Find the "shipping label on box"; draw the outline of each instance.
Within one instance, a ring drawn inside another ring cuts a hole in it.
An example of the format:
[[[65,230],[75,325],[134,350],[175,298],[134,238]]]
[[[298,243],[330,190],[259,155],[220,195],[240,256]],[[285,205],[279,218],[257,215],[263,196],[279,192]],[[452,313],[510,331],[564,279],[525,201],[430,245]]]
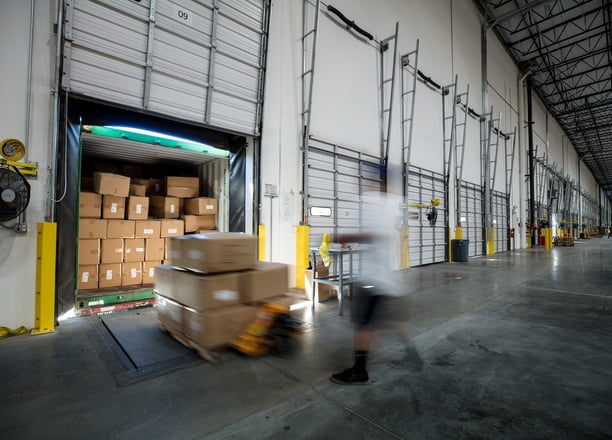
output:
[[[125,215],[125,209],[126,197],[110,195],[104,195],[103,197],[102,218],[107,219],[124,219]]]
[[[127,262],[122,264],[122,270],[121,285],[124,286],[138,285],[142,284],[142,262]]]
[[[161,225],[159,220],[136,220],[135,231],[134,238],[160,238],[160,227]]]
[[[145,220],[148,218],[149,210],[149,197],[131,196],[128,199],[127,218],[131,220]]]
[[[124,239],[124,262],[140,262],[144,261],[145,257],[145,239],[141,238],[137,239]]]
[[[134,238],[135,230],[135,220],[107,220],[107,229],[106,238]]]
[[[178,236],[184,235],[184,223],[182,219],[172,220],[165,219],[161,221],[161,228],[160,235],[162,238]]]
[[[180,214],[179,203],[179,199],[175,197],[155,196],[149,196],[149,212],[151,216],[158,218],[163,218],[174,219],[178,218]]]
[[[78,265],[95,265],[99,264],[100,260],[100,239],[79,239],[78,246]]]
[[[267,298],[286,294],[289,290],[289,270],[287,265],[281,263],[263,262],[258,262],[253,270],[244,271],[240,273],[240,294],[242,303],[250,303],[260,301]]]
[[[166,240],[163,238],[153,238],[149,239],[145,239],[145,261],[160,261],[165,259],[165,244]]]
[[[107,239],[101,241],[101,245],[100,260],[101,263],[119,263],[123,262],[124,246],[124,239]]]
[[[185,214],[199,215],[212,214],[217,214],[218,210],[218,203],[216,199],[210,198],[201,197],[197,198],[185,199],[184,204],[184,210]]]
[[[184,222],[184,226],[185,232],[195,232],[201,230],[211,230],[216,228],[216,213],[211,215],[184,215],[181,217]]]
[[[145,261],[142,268],[143,284],[153,284],[155,281],[155,275],[156,267],[161,265],[161,261]]]
[[[79,203],[79,218],[92,218],[97,219],[101,218],[102,199],[101,195],[96,193],[90,192],[80,192]]]
[[[107,195],[112,195],[126,197],[129,195],[130,178],[129,177],[111,173],[95,172],[93,186],[96,193]]]
[[[191,198],[198,197],[199,193],[199,177],[193,177],[171,176],[166,176],[165,181],[166,191],[166,195],[169,196],[184,198]]]
[[[110,264],[100,264],[99,269],[99,273],[98,278],[99,288],[116,287],[121,286],[121,263],[112,263]]]
[[[189,308],[184,308],[183,313],[183,330],[186,336],[201,346],[209,349],[227,346],[233,342],[238,336],[251,322],[254,318],[258,309],[255,307],[244,305],[235,305],[215,309],[200,313]]]
[[[78,268],[78,290],[97,289],[98,287],[98,265],[79,265]]]
[[[107,237],[107,220],[99,219],[79,219],[79,238],[84,239],[103,239]]]

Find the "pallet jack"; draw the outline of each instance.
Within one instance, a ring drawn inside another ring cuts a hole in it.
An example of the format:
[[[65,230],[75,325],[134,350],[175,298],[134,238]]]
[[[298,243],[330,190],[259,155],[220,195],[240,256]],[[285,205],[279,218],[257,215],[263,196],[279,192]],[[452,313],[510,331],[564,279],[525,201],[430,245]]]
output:
[[[300,322],[291,316],[289,307],[281,304],[273,303],[265,303],[260,308],[251,322],[247,327],[236,339],[230,346],[244,354],[251,356],[258,356],[270,353],[279,356],[286,356],[290,354],[297,342],[295,338],[301,331]]]

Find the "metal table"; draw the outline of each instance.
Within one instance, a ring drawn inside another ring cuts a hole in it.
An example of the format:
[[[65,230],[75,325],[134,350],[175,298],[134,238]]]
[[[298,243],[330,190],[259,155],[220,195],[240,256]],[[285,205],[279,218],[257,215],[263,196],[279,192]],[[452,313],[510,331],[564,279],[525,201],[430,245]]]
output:
[[[312,281],[312,307],[314,308],[316,304],[316,283],[324,284],[338,287],[338,292],[339,316],[343,316],[343,301],[344,287],[347,286],[351,289],[354,276],[353,269],[353,255],[362,251],[348,247],[344,248],[332,248],[328,249],[329,254],[333,261],[334,267],[337,269],[335,274],[323,277],[316,277],[317,258],[321,259],[319,249],[317,248],[311,248],[311,262],[313,270]],[[349,267],[346,273],[344,269],[344,256],[349,255]]]

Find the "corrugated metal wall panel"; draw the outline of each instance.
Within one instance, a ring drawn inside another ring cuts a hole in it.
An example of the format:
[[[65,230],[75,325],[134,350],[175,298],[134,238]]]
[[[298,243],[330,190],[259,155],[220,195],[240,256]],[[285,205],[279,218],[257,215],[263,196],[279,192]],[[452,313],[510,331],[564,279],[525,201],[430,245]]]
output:
[[[475,256],[480,256],[484,255],[483,221],[484,217],[483,206],[483,192],[481,187],[471,183],[463,181],[461,183],[462,187],[461,192],[461,211],[466,220],[462,223],[463,239],[469,240],[469,248],[468,253],[470,257]]]

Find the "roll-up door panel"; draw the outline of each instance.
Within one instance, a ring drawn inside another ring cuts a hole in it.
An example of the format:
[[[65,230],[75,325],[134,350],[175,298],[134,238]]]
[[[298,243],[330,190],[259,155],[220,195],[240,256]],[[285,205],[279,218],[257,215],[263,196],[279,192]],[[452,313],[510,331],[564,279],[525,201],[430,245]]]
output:
[[[482,187],[463,181],[461,183],[461,209],[462,217],[465,217],[466,221],[462,223],[462,238],[469,240],[469,245],[468,252],[469,256],[480,256],[484,255],[484,224],[483,220],[484,216],[483,207],[483,192]]]
[[[151,1],[111,0],[67,0],[63,87],[73,93],[162,115],[200,123],[206,126],[249,135],[258,135],[261,110],[267,8],[269,3],[265,0],[219,1],[215,11],[213,0],[199,1],[192,0],[156,1],[151,11]]]

